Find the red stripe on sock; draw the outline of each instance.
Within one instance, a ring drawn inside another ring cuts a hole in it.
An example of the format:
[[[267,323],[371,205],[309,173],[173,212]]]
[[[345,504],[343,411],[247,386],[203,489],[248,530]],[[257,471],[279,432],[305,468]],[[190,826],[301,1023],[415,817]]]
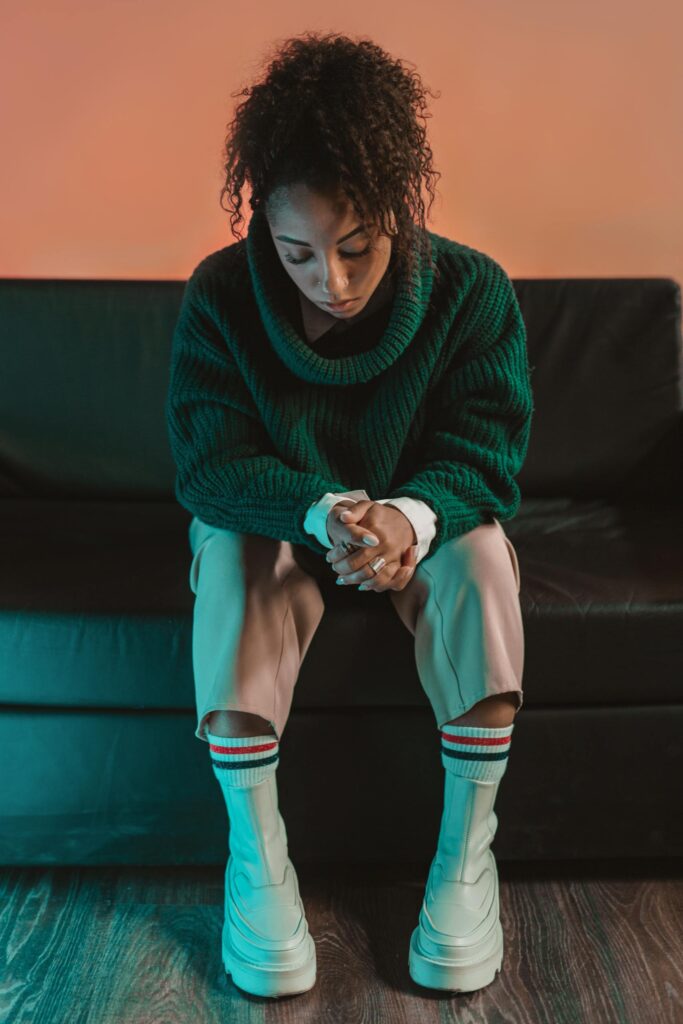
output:
[[[511,739],[511,735],[499,737],[482,737],[464,736],[460,737],[441,731],[442,738],[454,743],[478,746],[485,745],[485,746],[498,745],[510,743]]]
[[[217,753],[226,754],[254,753],[271,750],[277,745],[278,741],[274,741],[261,744],[242,746],[221,746],[209,743],[210,750]]]

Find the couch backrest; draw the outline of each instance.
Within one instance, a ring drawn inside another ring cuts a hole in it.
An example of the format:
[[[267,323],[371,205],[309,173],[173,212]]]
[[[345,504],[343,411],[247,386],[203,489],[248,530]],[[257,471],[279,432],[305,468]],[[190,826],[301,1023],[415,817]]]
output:
[[[35,495],[132,498],[172,498],[175,470],[166,433],[164,403],[168,382],[171,339],[185,284],[181,281],[0,279],[0,321],[3,337],[3,371],[0,375],[0,495]]]
[[[569,279],[519,279],[513,282],[527,329],[528,348],[535,407],[528,456],[517,479],[523,496],[568,496],[588,498],[683,495],[683,346],[681,338],[681,288],[670,278],[573,278]]]
[[[0,496],[29,496],[172,499],[175,470],[167,439],[164,411],[172,336],[185,281],[52,280],[0,278],[0,323],[4,340],[0,378]],[[616,493],[639,495],[681,493],[683,387],[679,284],[668,278],[625,279],[523,279],[513,281],[526,324],[535,408],[528,457],[518,479],[523,496],[566,495],[601,497]]]

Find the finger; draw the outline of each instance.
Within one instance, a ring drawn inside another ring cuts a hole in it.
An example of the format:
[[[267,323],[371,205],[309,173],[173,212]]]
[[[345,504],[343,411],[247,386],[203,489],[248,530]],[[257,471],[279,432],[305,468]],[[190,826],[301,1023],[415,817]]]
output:
[[[406,560],[403,564],[415,567],[417,562],[417,545],[411,545],[407,550],[405,556]]]
[[[412,568],[405,568],[401,570],[401,574],[397,573],[396,577],[394,577],[393,585],[392,589],[401,591],[405,587],[413,576],[413,572]]]
[[[370,546],[377,546],[380,541],[376,534],[358,525],[351,523],[343,523],[348,533],[348,542],[358,545],[366,545],[365,537],[371,539]]]
[[[358,544],[366,544],[365,537],[370,540],[370,546],[377,546],[380,542],[378,537],[371,531],[364,528],[356,524],[356,519],[362,519],[367,510],[366,506],[359,510],[358,505],[368,506],[368,502],[358,502],[352,508],[344,508],[338,515],[335,511],[335,515],[341,525],[345,526],[348,532],[350,542]]]
[[[371,590],[380,593],[387,589],[397,570],[399,563],[395,562],[391,562],[381,568],[374,576],[361,581],[358,589],[364,591]]]
[[[340,573],[336,584],[347,586],[354,585],[361,586],[365,585],[364,589],[367,589],[367,584],[373,584],[385,570],[386,565],[382,566],[377,573],[368,572],[369,563],[367,561],[356,569],[349,567],[347,571],[336,570]]]
[[[368,510],[374,505],[373,501],[363,499],[350,505],[342,504],[339,508],[339,516],[345,521],[356,521],[362,519]],[[334,513],[337,514],[336,508]]]
[[[400,584],[401,574],[401,570],[397,570],[386,582],[380,582],[380,584],[373,588],[376,592],[381,593],[390,590],[398,590],[402,589],[402,585]]]
[[[344,512],[349,512],[353,517],[355,510],[351,509],[346,509],[341,514],[337,514],[335,509],[333,516],[337,526],[345,528],[346,535],[343,539],[359,544],[363,543],[363,538],[368,537],[373,538],[379,544],[379,538],[371,531],[357,524],[354,519],[347,520]],[[363,517],[356,513],[358,519]]]
[[[347,566],[340,564],[345,562],[347,558],[356,553],[360,548],[364,548],[364,545],[350,545],[346,549],[340,544],[334,546],[325,554],[325,559],[338,573]]]
[[[416,566],[417,545],[412,545],[406,551],[403,557],[408,559],[411,564],[403,564],[399,562],[389,562],[372,578],[359,581],[358,589],[363,591],[370,590],[381,593],[386,590],[402,590],[413,576]],[[351,572],[342,577],[347,585],[356,582],[355,573]],[[364,572],[363,567],[357,572]]]

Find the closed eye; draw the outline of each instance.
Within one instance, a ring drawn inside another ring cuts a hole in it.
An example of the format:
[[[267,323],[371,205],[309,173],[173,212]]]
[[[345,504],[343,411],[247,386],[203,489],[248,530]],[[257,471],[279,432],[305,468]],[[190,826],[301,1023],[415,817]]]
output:
[[[350,253],[346,252],[341,252],[342,256],[347,258],[354,259],[360,258],[367,255],[371,249],[371,244],[369,243],[366,248],[359,252]],[[298,265],[308,262],[310,255],[300,259],[296,259],[286,254],[284,257],[285,261]]]

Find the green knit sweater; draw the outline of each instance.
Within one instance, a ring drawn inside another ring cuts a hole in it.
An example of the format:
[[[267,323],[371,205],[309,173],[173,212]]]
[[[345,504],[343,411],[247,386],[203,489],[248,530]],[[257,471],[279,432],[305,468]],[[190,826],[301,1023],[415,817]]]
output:
[[[533,407],[525,327],[512,284],[500,264],[484,253],[429,231],[433,255],[419,251],[410,294],[407,278],[399,275],[386,330],[371,349],[333,358],[321,356],[297,330],[292,312],[298,292],[277,255],[263,211],[255,210],[245,238],[204,257],[187,280],[173,337],[166,415],[170,445],[177,469],[175,492],[178,502],[202,521],[229,530],[293,542],[323,555],[327,549],[302,527],[309,506],[325,493],[364,488],[373,499],[408,496],[426,501],[438,516],[430,556],[446,541],[496,517],[503,522],[515,516],[521,495],[515,480],[527,453]]]

